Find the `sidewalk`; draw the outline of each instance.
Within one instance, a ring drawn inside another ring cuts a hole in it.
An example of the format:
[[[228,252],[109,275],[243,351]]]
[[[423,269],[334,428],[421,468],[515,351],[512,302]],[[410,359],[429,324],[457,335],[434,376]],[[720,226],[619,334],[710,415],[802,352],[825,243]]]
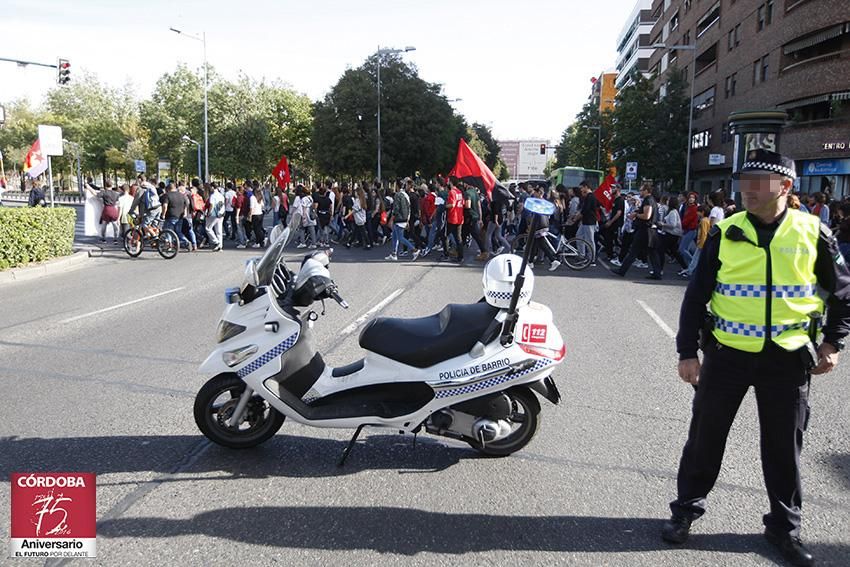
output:
[[[13,282],[18,282],[31,280],[48,275],[66,272],[82,266],[90,259],[90,250],[81,250],[77,249],[72,255],[53,259],[47,261],[9,269],[0,272],[0,285]]]

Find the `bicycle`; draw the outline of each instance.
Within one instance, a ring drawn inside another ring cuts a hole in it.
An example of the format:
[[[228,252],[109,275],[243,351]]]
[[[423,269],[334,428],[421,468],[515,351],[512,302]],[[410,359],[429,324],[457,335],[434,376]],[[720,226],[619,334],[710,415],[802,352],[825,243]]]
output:
[[[126,231],[123,238],[123,246],[125,251],[130,257],[135,258],[141,254],[146,244],[154,249],[165,259],[172,259],[177,256],[179,249],[179,241],[177,233],[170,229],[162,229],[163,220],[157,219],[148,224],[136,224],[139,220],[133,216],[129,216],[131,228]]]
[[[577,271],[584,270],[595,262],[595,252],[592,245],[587,241],[578,237],[566,238],[563,234],[559,235],[555,235],[551,233],[546,233],[545,238],[549,239],[555,252],[556,257],[561,263],[566,265],[571,269]],[[528,234],[522,234],[516,236],[512,243],[512,252],[516,253],[517,250],[524,247]]]

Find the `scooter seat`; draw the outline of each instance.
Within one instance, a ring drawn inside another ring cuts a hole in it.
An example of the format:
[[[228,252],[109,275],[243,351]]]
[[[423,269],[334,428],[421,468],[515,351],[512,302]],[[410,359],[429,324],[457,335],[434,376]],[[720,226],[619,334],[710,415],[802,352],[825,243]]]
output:
[[[440,312],[431,316],[411,319],[379,317],[369,322],[362,331],[359,338],[359,343],[362,348],[410,366],[421,368],[425,368],[468,352],[481,337],[500,309],[483,302],[473,304],[449,304]]]

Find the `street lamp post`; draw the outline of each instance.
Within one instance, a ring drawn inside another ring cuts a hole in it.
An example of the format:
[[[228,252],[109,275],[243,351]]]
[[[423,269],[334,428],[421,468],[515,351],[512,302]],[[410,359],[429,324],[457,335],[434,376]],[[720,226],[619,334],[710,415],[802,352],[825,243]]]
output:
[[[685,191],[689,191],[690,175],[691,150],[692,136],[693,112],[695,85],[696,53],[697,44],[677,45],[667,45],[663,43],[657,43],[650,46],[652,48],[661,48],[671,50],[693,51],[694,53],[690,71],[690,94],[689,113],[687,137]]]
[[[200,36],[196,36],[171,27],[170,30],[180,35],[202,42],[203,46],[204,86],[204,173],[203,182],[209,182],[209,157],[208,150],[209,146],[208,131],[208,70],[206,46],[205,31]],[[199,179],[201,179],[200,170],[199,171]]]
[[[413,51],[417,48],[409,46],[402,49],[388,48],[382,48],[378,45],[377,56],[377,96],[378,100],[377,107],[377,179],[380,183],[382,176],[381,164],[382,156],[381,127],[381,81],[380,77],[381,65],[381,59],[384,54],[393,54]]]
[[[187,135],[182,136],[182,140],[195,144],[197,147],[197,158],[198,178],[201,179],[201,147],[200,143],[194,140]]]
[[[596,167],[599,171],[601,164],[601,126],[584,126],[588,129],[593,129],[597,130],[598,135],[597,154]]]

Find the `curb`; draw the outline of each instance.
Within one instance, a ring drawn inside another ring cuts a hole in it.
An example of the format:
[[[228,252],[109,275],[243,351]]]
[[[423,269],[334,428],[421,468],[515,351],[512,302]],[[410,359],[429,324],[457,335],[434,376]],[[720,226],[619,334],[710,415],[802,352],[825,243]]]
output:
[[[80,250],[69,256],[50,260],[36,265],[19,267],[0,272],[0,285],[5,283],[25,281],[36,279],[43,276],[65,272],[75,268],[85,263],[90,257],[90,250]]]

